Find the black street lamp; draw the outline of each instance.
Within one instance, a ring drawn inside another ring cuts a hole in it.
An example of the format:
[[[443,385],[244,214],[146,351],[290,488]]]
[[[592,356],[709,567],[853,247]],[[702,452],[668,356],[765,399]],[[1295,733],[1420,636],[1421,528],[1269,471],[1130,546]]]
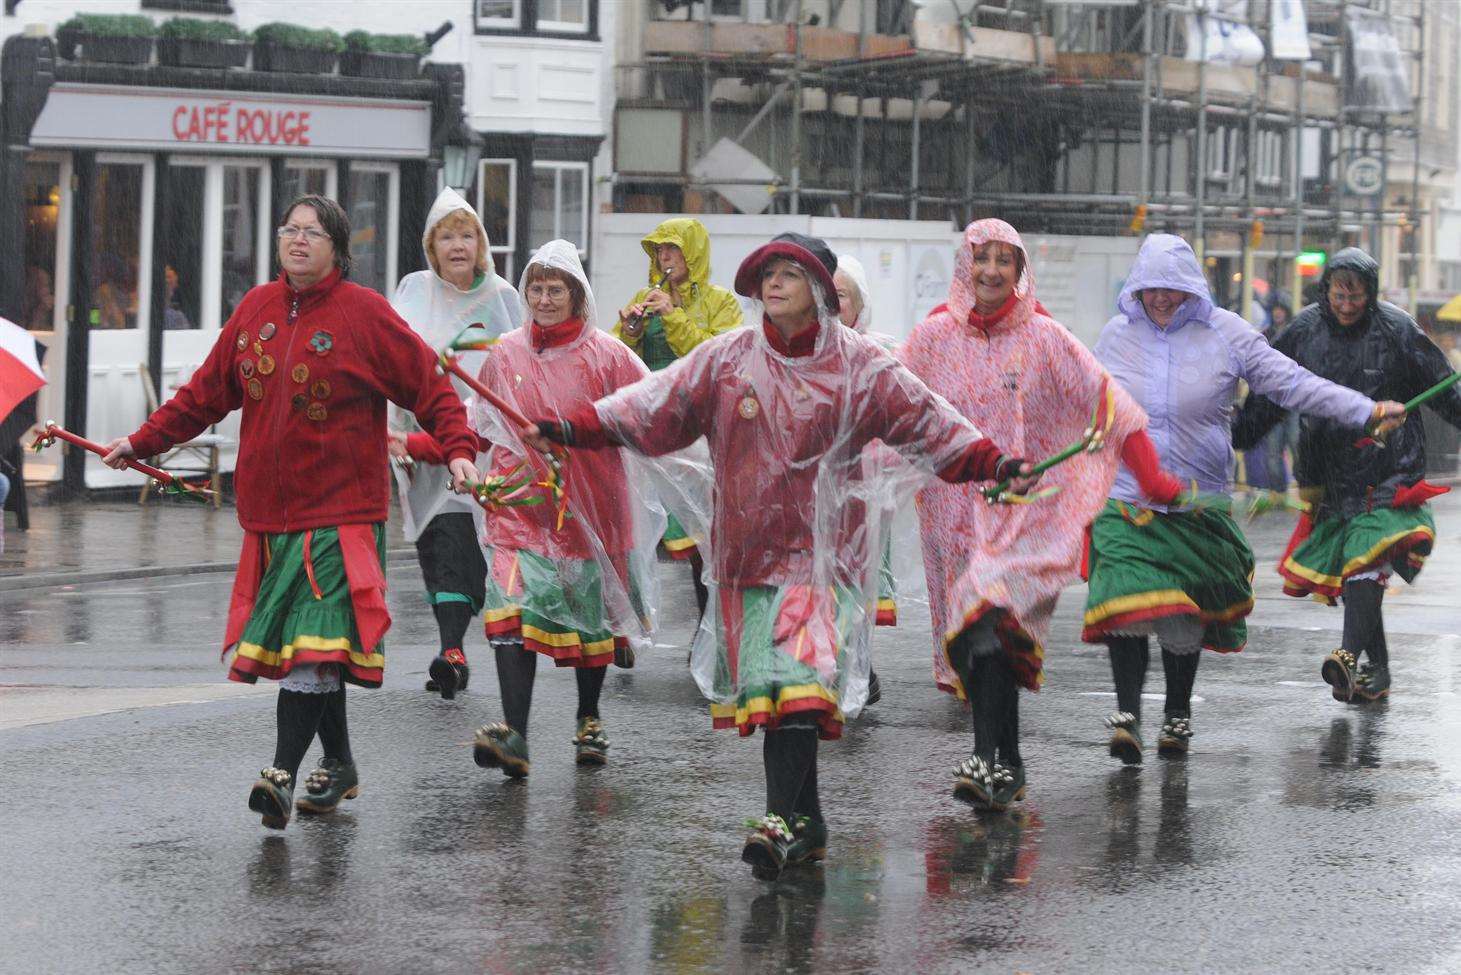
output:
[[[472,184],[485,144],[482,136],[470,127],[460,115],[441,139],[444,178],[447,185],[464,193]]]

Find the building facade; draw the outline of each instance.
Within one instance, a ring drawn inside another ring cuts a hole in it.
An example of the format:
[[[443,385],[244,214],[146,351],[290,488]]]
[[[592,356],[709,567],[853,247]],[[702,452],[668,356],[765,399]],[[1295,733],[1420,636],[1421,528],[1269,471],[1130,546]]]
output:
[[[0,24],[4,48],[4,153],[0,232],[8,256],[0,273],[0,313],[32,330],[43,345],[49,382],[39,412],[99,442],[128,432],[203,359],[242,293],[276,275],[274,225],[285,201],[309,191],[341,199],[352,219],[353,279],[390,295],[401,276],[425,265],[420,242],[426,211],[445,180],[443,162],[453,145],[480,159],[455,180],[482,211],[498,271],[513,279],[531,248],[556,235],[580,241],[587,254],[595,160],[605,139],[606,47],[601,40],[599,0],[109,0],[8,0]],[[248,32],[270,22],[426,38],[430,52],[394,77],[374,77],[348,64],[283,63],[254,42],[234,65],[183,66],[161,40],[125,64],[104,46],[60,29],[74,14],[137,14],[159,25],[173,17],[228,23]],[[51,451],[28,460],[27,479],[63,482],[72,491],[135,481],[77,453]],[[462,122],[480,138],[462,136]]]

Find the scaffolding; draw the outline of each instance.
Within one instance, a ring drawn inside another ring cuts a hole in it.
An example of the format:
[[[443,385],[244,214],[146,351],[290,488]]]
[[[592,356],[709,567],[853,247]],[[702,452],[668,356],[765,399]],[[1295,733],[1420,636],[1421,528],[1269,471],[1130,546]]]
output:
[[[1130,6],[1075,0],[658,0],[646,0],[638,54],[618,67],[615,209],[710,210],[722,207],[711,188],[740,182],[765,186],[768,206],[779,212],[965,221],[994,214],[1033,232],[1109,235],[1162,231],[1187,235],[1219,280],[1241,280],[1245,309],[1251,299],[1256,251],[1286,271],[1301,250],[1360,242],[1383,258],[1383,228],[1416,224],[1416,191],[1410,193],[1410,210],[1386,210],[1384,192],[1364,197],[1344,190],[1344,167],[1357,156],[1376,157],[1387,169],[1399,140],[1419,146],[1417,110],[1397,117],[1347,108],[1342,82],[1344,18],[1349,7],[1377,10],[1403,29],[1419,86],[1426,4],[1412,0],[1307,0],[1309,65],[1271,60],[1272,4],[1251,0],[1249,26],[1262,39],[1265,56],[1251,67],[1180,56],[1193,24],[1204,44],[1214,4],[1153,0]],[[772,178],[696,177],[693,164],[720,138],[729,138],[767,162]],[[679,119],[679,146],[665,145],[661,133],[669,115]]]

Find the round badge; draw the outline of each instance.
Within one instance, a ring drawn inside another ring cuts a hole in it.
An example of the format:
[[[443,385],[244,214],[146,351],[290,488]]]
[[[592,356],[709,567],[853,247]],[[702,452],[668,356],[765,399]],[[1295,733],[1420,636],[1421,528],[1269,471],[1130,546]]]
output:
[[[255,341],[252,346],[253,350],[256,355],[263,355],[263,348],[261,342]]]
[[[298,364],[291,370],[291,377],[294,382],[299,384],[303,384],[308,381],[309,375],[309,371],[307,366],[303,364]]]
[[[740,401],[738,408],[739,415],[743,418],[749,420],[753,419],[759,414],[759,403],[754,397],[748,395]]]
[[[292,397],[291,402],[292,408],[296,410],[304,410],[308,401],[306,394],[301,393],[297,393]]]
[[[275,361],[271,355],[263,354],[259,359],[257,368],[260,375],[265,376],[269,376],[275,371],[276,365]]]
[[[245,359],[241,361],[239,366],[242,377],[247,380],[253,377],[255,368],[253,360],[249,359]]]
[[[248,347],[249,340],[249,336],[247,332],[241,331],[238,335],[236,342],[236,348],[241,351]]]
[[[261,381],[256,377],[248,380],[247,387],[248,396],[257,401],[262,399],[264,395],[264,390]]]
[[[318,402],[310,403],[306,412],[309,419],[318,422],[325,420],[328,414],[325,405]]]
[[[314,382],[310,388],[311,394],[317,399],[321,400],[326,399],[331,395],[331,385],[327,380],[321,379]]]
[[[276,326],[271,321],[260,328],[259,334],[259,338],[264,341],[270,340],[276,333]]]

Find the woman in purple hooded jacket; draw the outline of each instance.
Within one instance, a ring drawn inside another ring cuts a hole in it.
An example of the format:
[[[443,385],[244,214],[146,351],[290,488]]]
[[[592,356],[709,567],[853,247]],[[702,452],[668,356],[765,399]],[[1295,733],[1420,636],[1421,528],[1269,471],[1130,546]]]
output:
[[[1404,415],[1399,403],[1378,403],[1351,389],[1323,380],[1273,349],[1255,328],[1238,316],[1215,306],[1196,256],[1185,240],[1173,235],[1151,235],[1143,243],[1118,300],[1118,314],[1107,323],[1095,348],[1096,357],[1149,415],[1148,431],[1164,468],[1192,484],[1189,497],[1225,495],[1235,470],[1230,423],[1239,380],[1290,410],[1322,416],[1359,430],[1376,421]],[[1145,498],[1128,470],[1120,470],[1105,508],[1091,524],[1087,561],[1089,588],[1082,640],[1108,644],[1119,709],[1106,720],[1113,733],[1109,751],[1130,765],[1141,761],[1140,708],[1152,634],[1160,640],[1166,683],[1165,719],[1158,740],[1159,752],[1186,752],[1192,733],[1190,702],[1200,651],[1237,652],[1247,643],[1245,618],[1252,610],[1253,553],[1223,505],[1155,505]]]

